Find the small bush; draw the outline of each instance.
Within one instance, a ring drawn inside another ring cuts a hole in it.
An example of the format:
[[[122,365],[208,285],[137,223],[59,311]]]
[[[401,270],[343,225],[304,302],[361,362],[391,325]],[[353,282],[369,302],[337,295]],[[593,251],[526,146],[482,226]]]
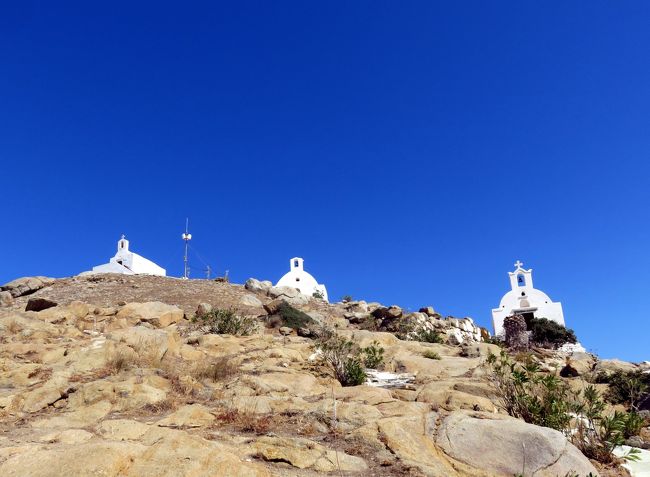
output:
[[[433,330],[426,330],[422,329],[418,331],[417,330],[414,340],[417,341],[429,343],[433,343],[442,344],[444,341],[441,335],[437,332]]]
[[[609,385],[609,389],[605,394],[605,398],[610,402],[614,404],[622,404],[631,409],[637,410],[639,405],[647,395],[647,392],[650,387],[650,374],[639,371],[627,371],[617,370],[609,374],[602,372],[596,375],[595,380],[598,383],[605,383]]]
[[[627,414],[624,420],[623,434],[626,439],[635,436],[639,435],[640,431],[645,425],[645,419],[640,415],[633,411],[628,413]]]
[[[506,347],[505,346],[505,342],[503,340],[496,336],[492,336],[487,339],[484,340],[485,343],[492,344],[496,345],[502,348]]]
[[[353,297],[350,295],[345,295],[341,298],[341,302],[343,302],[345,303],[353,301]]]
[[[198,363],[192,371],[191,376],[198,380],[208,379],[214,382],[223,381],[235,375],[237,371],[237,367],[233,364],[231,360],[225,357],[223,357],[211,361]]]
[[[577,339],[573,330],[567,328],[551,320],[544,318],[533,318],[526,321],[528,329],[531,333],[531,340],[533,344],[546,348],[551,348],[555,349],[567,343],[576,343]]]
[[[316,347],[322,351],[324,361],[330,365],[337,380],[344,386],[356,386],[364,383],[367,376],[361,362],[360,356],[360,349],[355,343],[339,336],[332,332],[324,332]]]
[[[380,369],[384,362],[384,348],[380,345],[378,341],[373,341],[369,346],[362,349],[361,352],[363,356],[363,361],[366,367],[372,369]]]
[[[133,356],[122,349],[118,349],[111,354],[107,360],[106,365],[111,374],[118,374],[123,371],[129,368],[133,364],[136,362]]]
[[[240,316],[234,309],[214,309],[203,315],[194,317],[194,322],[197,323],[202,330],[207,333],[222,334],[228,334],[240,336],[247,336],[253,333],[257,330],[257,320],[253,317]]]
[[[345,364],[345,381],[340,383],[344,386],[355,386],[364,384],[366,380],[367,376],[365,369],[359,358],[354,357],[347,360]]]
[[[313,298],[320,299],[324,299],[324,293],[320,290],[315,290],[312,295]]]
[[[279,307],[277,312],[281,317],[283,326],[285,326],[293,329],[304,328],[314,323],[314,320],[307,314],[299,310],[284,302]]]
[[[441,356],[437,352],[430,350],[428,350],[423,353],[423,357],[430,359],[436,360],[440,360],[441,358]]]
[[[397,326],[397,330],[395,334],[400,340],[406,340],[440,344],[444,342],[442,336],[435,330],[425,328],[420,324],[413,320],[409,319],[402,319]]]
[[[238,430],[244,432],[250,432],[259,435],[267,434],[273,422],[273,415],[269,414],[261,414],[248,410],[239,410],[236,408],[230,408],[217,415],[218,420],[224,423],[230,424]]]

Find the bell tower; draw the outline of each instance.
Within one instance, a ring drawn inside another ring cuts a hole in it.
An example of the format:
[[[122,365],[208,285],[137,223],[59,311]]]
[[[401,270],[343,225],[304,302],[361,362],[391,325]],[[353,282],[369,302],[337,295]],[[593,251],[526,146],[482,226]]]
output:
[[[122,233],[121,238],[118,242],[117,252],[120,253],[120,252],[124,253],[129,251],[129,241],[125,239],[125,235],[123,234]]]
[[[512,290],[516,291],[522,289],[533,289],[532,269],[526,270],[522,268],[523,264],[521,261],[517,260],[515,264],[515,272],[509,272],[509,276]]]
[[[290,259],[290,270],[293,271],[302,271],[304,267],[303,262],[304,264],[304,259],[297,257],[293,257],[295,258]]]

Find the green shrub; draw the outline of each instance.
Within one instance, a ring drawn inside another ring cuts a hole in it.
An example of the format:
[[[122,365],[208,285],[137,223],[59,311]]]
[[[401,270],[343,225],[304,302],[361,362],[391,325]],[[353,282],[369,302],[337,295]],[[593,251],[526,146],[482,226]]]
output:
[[[256,331],[258,325],[257,321],[254,317],[240,316],[235,309],[214,309],[203,315],[199,315],[194,317],[193,321],[198,324],[199,328],[206,333],[225,334],[244,336],[250,335]]]
[[[423,357],[430,359],[436,360],[440,360],[441,358],[441,356],[437,352],[430,350],[428,350],[423,353]]]
[[[353,297],[350,295],[345,295],[341,298],[341,302],[349,302],[353,301]]]
[[[496,345],[502,348],[506,347],[505,346],[505,342],[501,339],[495,336],[492,336],[485,340],[484,341],[485,343],[492,344]]]
[[[442,336],[437,332],[433,330],[427,330],[421,329],[417,331],[414,339],[416,341],[431,343],[435,343],[440,344],[444,342]]]
[[[280,316],[282,320],[282,325],[294,329],[307,327],[315,322],[309,315],[299,310],[284,302],[279,307],[277,312]]]
[[[347,360],[345,364],[345,378],[343,382],[340,383],[344,386],[355,386],[364,384],[366,380],[367,376],[366,372],[364,367],[359,359],[355,357]]]
[[[324,299],[324,295],[322,291],[320,290],[316,290],[312,293],[312,297],[318,299]]]
[[[595,378],[595,382],[600,383],[605,383],[609,385],[608,391],[605,394],[605,398],[610,402],[614,404],[622,404],[634,410],[638,409],[638,406],[647,395],[647,392],[650,387],[650,374],[639,371],[627,371],[617,370],[609,374],[601,371]]]
[[[555,349],[567,343],[576,343],[577,339],[573,330],[567,328],[551,320],[544,318],[533,318],[527,320],[527,326],[529,331],[531,331],[531,342],[538,346]]]
[[[569,437],[574,445],[586,456],[604,463],[609,463],[615,460],[612,451],[617,446],[624,443],[626,432],[633,432],[639,421],[626,413],[616,412],[610,416],[604,415],[605,403],[594,387],[590,385],[581,391],[573,392],[565,381],[557,376],[541,373],[537,364],[531,361],[522,364],[512,361],[503,350],[499,357],[491,354],[488,358],[488,364],[491,368],[490,378],[495,386],[502,406],[511,416],[520,418],[529,423],[557,429]],[[634,453],[624,457],[630,460],[639,459]]]
[[[332,330],[322,333],[316,347],[322,351],[324,361],[331,367],[337,380],[344,386],[356,386],[364,383],[366,378],[366,374],[361,361],[360,356],[361,351],[358,345],[351,341],[337,335]]]
[[[634,411],[627,413],[624,423],[623,433],[625,438],[639,435],[640,431],[645,425],[645,419]]]
[[[384,348],[380,345],[378,341],[373,341],[369,346],[362,349],[361,352],[363,356],[363,361],[366,367],[372,369],[380,369],[384,362]]]
[[[443,343],[444,341],[441,335],[437,331],[426,329],[415,321],[407,318],[408,319],[402,319],[399,323],[395,334],[399,339],[431,343]]]

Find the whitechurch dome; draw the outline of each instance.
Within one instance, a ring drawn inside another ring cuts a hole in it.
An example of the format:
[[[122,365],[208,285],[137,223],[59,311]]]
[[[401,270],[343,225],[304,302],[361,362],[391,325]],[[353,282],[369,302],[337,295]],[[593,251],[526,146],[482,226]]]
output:
[[[299,257],[295,257],[290,260],[290,271],[285,274],[277,283],[276,286],[285,286],[298,289],[302,294],[311,297],[319,294],[326,302],[328,299],[327,291],[325,285],[319,284],[313,276],[304,270],[304,260]]]
[[[499,336],[503,335],[503,322],[507,316],[514,314],[521,314],[525,316],[533,316],[537,318],[546,318],[565,326],[562,307],[561,303],[554,303],[547,294],[533,287],[532,273],[532,269],[526,270],[522,268],[523,263],[518,260],[515,264],[515,270],[509,273],[511,288],[502,298],[500,302],[499,307],[492,310],[493,323],[495,335]]]

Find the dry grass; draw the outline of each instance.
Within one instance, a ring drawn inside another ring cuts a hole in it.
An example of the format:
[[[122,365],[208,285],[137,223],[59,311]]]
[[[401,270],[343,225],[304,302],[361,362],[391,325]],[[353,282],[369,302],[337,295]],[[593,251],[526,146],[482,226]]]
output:
[[[437,352],[430,350],[428,350],[422,353],[423,357],[430,359],[436,360],[440,360],[441,358],[441,356]]]
[[[106,368],[111,374],[116,375],[128,369],[132,365],[136,364],[136,360],[132,354],[123,349],[117,349],[112,352],[109,356],[106,363]]]
[[[46,367],[41,367],[33,371],[28,374],[28,378],[38,378],[42,381],[46,381],[52,376],[53,372],[52,368]]]
[[[169,395],[163,400],[155,403],[151,403],[147,404],[140,409],[148,414],[153,414],[157,415],[175,411],[179,408],[182,401],[173,395]]]
[[[271,432],[286,435],[298,435],[311,438],[318,436],[331,436],[335,431],[332,418],[327,413],[317,412],[306,413],[298,411],[287,411],[277,414],[255,412],[254,407],[247,409],[241,409],[233,406],[224,408],[216,414],[217,420],[213,423],[212,428],[221,428],[225,426],[235,432],[260,434],[267,434]]]
[[[155,368],[160,367],[163,358],[166,353],[166,348],[164,351],[160,344],[153,340],[140,340],[133,348],[137,355],[138,356],[137,363],[140,367],[147,368]]]
[[[238,369],[231,359],[227,357],[222,357],[210,361],[197,363],[190,371],[190,375],[197,380],[209,379],[213,382],[217,382],[226,380],[237,374]]]
[[[16,334],[22,331],[23,327],[14,319],[12,319],[5,325],[5,329],[8,334]]]
[[[247,410],[239,410],[235,408],[231,408],[225,410],[217,415],[218,421],[229,425],[241,432],[248,432],[260,435],[268,433],[273,423],[273,415],[269,414],[260,414]]]

